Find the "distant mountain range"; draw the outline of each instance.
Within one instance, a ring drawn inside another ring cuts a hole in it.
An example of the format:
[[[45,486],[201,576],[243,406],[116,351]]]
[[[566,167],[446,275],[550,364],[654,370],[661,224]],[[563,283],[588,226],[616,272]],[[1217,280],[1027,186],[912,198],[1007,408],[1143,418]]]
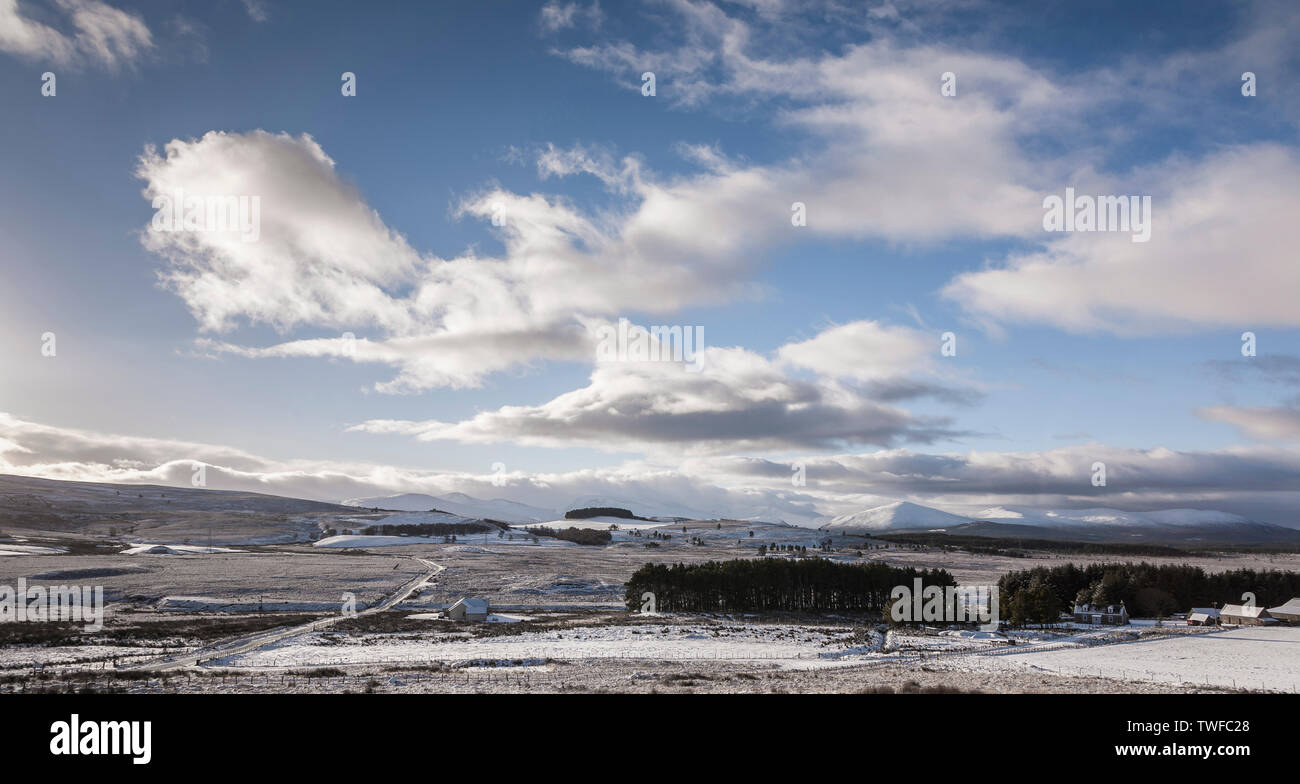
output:
[[[996,507],[972,516],[960,515],[909,502],[895,502],[831,519],[819,528],[828,532],[867,535],[886,532],[919,531],[937,531],[955,535],[982,536],[1001,538],[1032,538],[1064,541],[1153,543],[1166,544],[1300,544],[1300,530],[1251,521],[1241,516],[1213,510],[1179,509],[1133,512],[1107,508],[1072,510],[1043,510],[1020,507]]]
[[[703,510],[694,509],[660,497],[593,495],[578,496],[559,509],[539,507],[504,499],[480,499],[461,493],[452,493],[440,496],[410,493],[397,495],[343,500],[344,505],[405,511],[425,511],[436,509],[464,516],[493,519],[509,523],[521,524],[554,521],[563,518],[568,510],[599,507],[628,509],[638,516],[667,519],[711,519],[718,516]]]
[[[288,541],[299,537],[312,526],[311,519],[348,518],[370,508],[409,512],[441,511],[462,517],[523,524],[561,520],[567,510],[592,507],[618,507],[648,519],[714,519],[718,517],[819,528],[830,533],[868,535],[887,532],[932,531],[957,535],[1092,542],[1121,542],[1178,545],[1300,545],[1300,530],[1250,520],[1239,515],[1212,510],[1182,508],[1137,512],[1106,508],[1048,510],[1017,506],[988,508],[964,515],[906,501],[899,501],[828,519],[795,502],[757,503],[750,509],[727,515],[692,508],[655,495],[582,495],[558,510],[503,499],[480,499],[459,492],[439,496],[413,493],[350,499],[341,505],[253,493],[159,486],[63,481],[0,474],[0,527],[86,533],[130,532],[136,536],[214,538],[230,541],[263,538],[267,541]]]

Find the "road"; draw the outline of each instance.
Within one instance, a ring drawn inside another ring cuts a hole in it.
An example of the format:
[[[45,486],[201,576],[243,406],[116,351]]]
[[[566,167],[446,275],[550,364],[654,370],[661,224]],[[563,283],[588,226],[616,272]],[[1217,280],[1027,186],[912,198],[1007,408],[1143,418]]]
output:
[[[295,626],[281,627],[223,640],[186,653],[164,657],[149,662],[124,665],[117,669],[125,671],[163,671],[195,666],[202,662],[250,652],[293,636],[326,628],[348,617],[341,613]],[[356,613],[353,617],[360,617],[388,610],[404,601],[422,585],[437,576],[445,567],[423,558],[413,558],[431,569],[400,586],[376,605]]]

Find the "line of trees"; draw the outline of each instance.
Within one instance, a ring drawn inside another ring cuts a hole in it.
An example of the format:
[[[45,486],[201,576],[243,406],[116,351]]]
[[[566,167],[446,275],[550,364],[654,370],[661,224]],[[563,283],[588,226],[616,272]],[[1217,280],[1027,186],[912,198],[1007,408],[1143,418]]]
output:
[[[614,517],[639,520],[644,519],[636,516],[628,509],[609,507],[590,507],[570,510],[565,513],[565,519],[585,519],[602,516],[607,517]]]
[[[947,550],[956,549],[979,554],[995,554],[1013,557],[1027,557],[1030,551],[1072,554],[1147,557],[1157,556],[1184,557],[1188,555],[1188,550],[1168,546],[1148,543],[1129,543],[1085,542],[1015,537],[991,537],[920,532],[921,533],[879,534],[876,538],[899,544],[922,545]]]
[[[549,527],[536,526],[528,529],[531,533],[541,536],[545,536],[588,546],[607,545],[612,541],[612,535],[610,531],[601,529],[588,529],[570,528],[557,530]]]
[[[640,609],[644,592],[654,593],[659,611],[722,612],[796,611],[805,612],[882,612],[889,606],[891,590],[900,585],[913,586],[915,578],[920,578],[925,586],[956,586],[956,581],[947,571],[892,567],[881,563],[843,564],[821,559],[795,560],[773,559],[740,559],[686,565],[647,564],[636,571],[626,584],[626,600],[629,611]]]
[[[1055,567],[1040,567],[1008,573],[999,580],[1000,598],[1013,623],[1034,622],[1055,622],[1057,613],[1070,610],[1075,603],[1104,605],[1124,603],[1133,617],[1160,617],[1192,608],[1240,602],[1243,593],[1254,593],[1259,606],[1277,606],[1300,594],[1300,572],[1273,570],[1259,571],[1244,569],[1209,574],[1197,566],[1172,564],[1160,565],[1143,563],[1097,564],[1081,567],[1072,563]],[[1017,608],[1024,609],[1024,616],[1017,618]]]

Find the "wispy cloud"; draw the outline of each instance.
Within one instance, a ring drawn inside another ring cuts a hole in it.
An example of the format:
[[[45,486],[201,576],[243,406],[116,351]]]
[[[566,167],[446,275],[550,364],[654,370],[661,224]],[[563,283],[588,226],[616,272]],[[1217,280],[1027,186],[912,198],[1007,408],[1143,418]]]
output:
[[[96,63],[111,69],[132,65],[153,47],[152,34],[144,22],[137,16],[97,0],[56,0],[36,16],[29,13],[36,5],[16,0],[0,0],[0,50],[30,60],[65,67]],[[48,23],[37,19],[49,19]]]

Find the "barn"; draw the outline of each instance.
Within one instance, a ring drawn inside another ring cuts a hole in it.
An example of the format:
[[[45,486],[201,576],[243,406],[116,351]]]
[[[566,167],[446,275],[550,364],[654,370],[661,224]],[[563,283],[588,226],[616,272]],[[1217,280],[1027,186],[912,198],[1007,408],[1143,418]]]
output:
[[[1273,618],[1283,623],[1292,624],[1300,623],[1300,598],[1293,598],[1279,607],[1269,608],[1267,612]]]
[[[486,620],[489,609],[489,600],[482,598],[475,598],[463,597],[449,607],[444,613],[446,617],[455,620],[462,620],[482,622]]]
[[[1268,610],[1264,607],[1249,605],[1238,605],[1230,604],[1224,606],[1220,612],[1221,622],[1225,625],[1267,625],[1277,623],[1270,615]]]
[[[1187,625],[1192,626],[1212,626],[1219,625],[1220,621],[1220,614],[1218,609],[1212,608],[1193,608],[1187,617]]]

